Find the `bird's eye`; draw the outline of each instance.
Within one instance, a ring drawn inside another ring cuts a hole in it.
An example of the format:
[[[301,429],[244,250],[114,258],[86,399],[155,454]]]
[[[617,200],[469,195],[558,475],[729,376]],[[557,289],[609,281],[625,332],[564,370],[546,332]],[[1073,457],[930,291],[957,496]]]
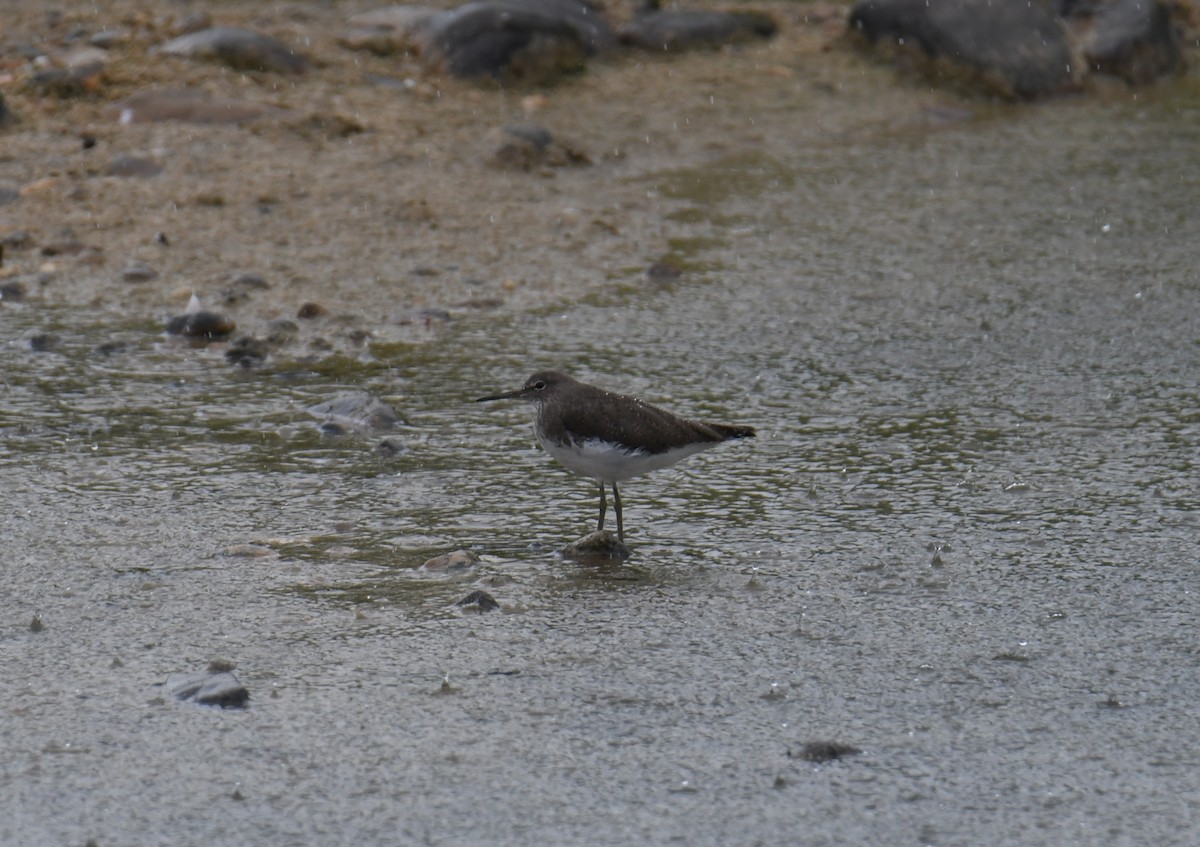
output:
[[[545,381],[539,380],[533,384],[533,389],[536,391],[541,391],[545,389],[546,385]]]

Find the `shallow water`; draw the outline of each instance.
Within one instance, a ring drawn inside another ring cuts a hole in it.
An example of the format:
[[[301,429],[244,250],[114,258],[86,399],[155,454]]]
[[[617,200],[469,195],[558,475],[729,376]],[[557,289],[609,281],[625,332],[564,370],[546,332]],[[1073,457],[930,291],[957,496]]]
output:
[[[1076,101],[982,112],[959,122],[884,127],[796,146],[769,130],[760,151],[654,177],[645,188],[679,223],[674,257],[687,272],[666,285],[619,272],[604,295],[531,314],[454,322],[431,344],[374,348],[364,357],[241,371],[212,351],[168,344],[150,325],[94,325],[84,313],[4,306],[0,481],[6,493],[2,651],[11,691],[1,715],[2,843],[511,844],[982,844],[1194,844],[1200,743],[1195,615],[1200,427],[1200,288],[1195,269],[1200,104],[1184,85],[1154,101]],[[758,426],[756,442],[732,444],[621,487],[633,560],[608,568],[564,563],[552,551],[592,526],[595,489],[551,464],[533,442],[527,407],[469,402],[549,365],[692,415]],[[379,452],[380,434],[323,435],[304,409],[351,387],[389,398],[406,423],[389,435],[402,451]],[[166,702],[160,683],[218,657],[232,661],[253,699],[243,712]],[[427,557],[463,546],[484,554],[476,572],[440,578],[415,571]],[[788,756],[810,740],[850,743],[863,754],[820,766]],[[453,602],[480,586],[496,596],[501,613],[466,615]],[[39,331],[59,339],[47,353],[27,343]]]

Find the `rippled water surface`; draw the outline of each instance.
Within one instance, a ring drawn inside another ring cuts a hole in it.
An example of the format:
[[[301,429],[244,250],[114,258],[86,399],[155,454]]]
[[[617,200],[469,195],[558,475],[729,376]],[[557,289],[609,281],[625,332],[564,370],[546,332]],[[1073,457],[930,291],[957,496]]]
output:
[[[652,283],[633,268],[589,301],[518,316],[460,320],[428,345],[374,349],[359,359],[232,369],[218,352],[166,344],[154,326],[93,325],[88,315],[27,305],[1,307],[4,663],[2,843],[115,844],[1192,844],[1199,835],[1200,681],[1196,626],[1200,420],[1200,285],[1196,265],[1200,108],[1185,90],[1150,104],[1073,101],[984,114],[944,126],[919,122],[793,148],[784,136],[703,169],[661,173],[645,187],[678,220],[678,280]],[[573,565],[553,553],[594,521],[594,487],[554,466],[533,442],[527,407],[469,402],[549,365],[692,415],[758,426],[759,435],[622,486],[626,529],[636,554],[623,568]],[[404,420],[380,450],[381,434],[323,435],[305,408],[352,388],[388,398]],[[233,662],[252,699],[246,711],[223,711],[169,702],[160,683],[219,657]],[[476,572],[434,577],[415,570],[427,557],[465,546],[484,555]],[[860,747],[862,754],[823,765],[800,759],[803,744],[822,740]],[[453,603],[480,586],[501,602],[500,613],[464,614]],[[28,340],[42,332],[58,343],[35,353]]]

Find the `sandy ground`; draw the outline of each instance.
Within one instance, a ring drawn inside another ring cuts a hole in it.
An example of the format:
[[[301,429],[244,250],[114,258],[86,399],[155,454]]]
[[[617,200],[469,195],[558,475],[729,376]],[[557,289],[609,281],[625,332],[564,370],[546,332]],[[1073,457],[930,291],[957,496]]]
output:
[[[821,123],[850,125],[896,110],[887,93],[861,85],[853,97],[831,96],[871,62],[838,44],[845,7],[832,4],[765,4],[782,26],[771,42],[670,57],[623,51],[552,87],[509,90],[432,77],[409,56],[380,57],[340,45],[349,15],[375,7],[366,3],[227,3],[211,9],[213,24],[250,27],[298,47],[314,64],[303,76],[238,71],[210,61],[156,55],[151,49],[171,37],[195,10],[188,5],[102,0],[73,10],[28,3],[7,17],[0,90],[14,119],[3,131],[0,180],[11,201],[0,207],[0,238],[6,239],[2,283],[21,283],[28,303],[86,306],[140,320],[161,320],[180,311],[192,292],[232,315],[244,331],[255,332],[271,319],[295,317],[305,302],[323,306],[331,337],[402,339],[414,328],[468,310],[526,308],[577,297],[617,279],[639,280],[647,265],[671,257],[665,202],[645,176],[668,169],[695,166],[763,143],[765,133],[745,118],[757,108],[784,113],[816,94],[823,97]],[[243,126],[168,122],[122,125],[113,104],[146,89],[180,86],[287,110]],[[102,31],[116,31],[102,74],[84,92],[70,95],[40,92],[27,81],[44,61],[28,58],[38,52],[56,60]],[[543,126],[588,163],[536,163],[529,169],[496,166],[493,156],[506,143],[505,125]],[[149,159],[163,172],[149,177],[107,175],[121,155]],[[129,281],[122,271],[140,261],[158,273],[151,281]],[[246,273],[259,275],[268,287],[230,285]]]

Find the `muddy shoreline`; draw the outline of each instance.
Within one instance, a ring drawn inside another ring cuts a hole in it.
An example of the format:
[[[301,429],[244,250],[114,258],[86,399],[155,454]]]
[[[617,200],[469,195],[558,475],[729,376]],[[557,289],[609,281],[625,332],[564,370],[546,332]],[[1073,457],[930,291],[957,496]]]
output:
[[[162,321],[181,310],[192,295],[229,313],[244,332],[259,332],[273,320],[296,319],[305,304],[318,304],[321,344],[332,346],[426,338],[433,326],[464,313],[535,308],[619,284],[643,285],[645,269],[657,262],[688,264],[675,246],[690,224],[670,216],[677,203],[657,189],[651,175],[711,163],[908,118],[942,97],[891,82],[891,73],[840,44],[845,6],[766,4],[782,25],[776,38],[759,44],[659,58],[620,53],[553,87],[509,90],[428,76],[409,58],[349,50],[338,42],[348,18],[371,4],[224,4],[210,11],[216,24],[251,27],[302,47],[314,66],[299,76],[239,71],[208,61],[153,54],[192,10],[187,6],[149,10],[136,3],[114,0],[75,11],[23,5],[7,35],[7,67],[0,90],[15,120],[3,130],[0,182],[12,197],[0,210],[0,237],[6,240],[3,283],[18,283],[26,303],[92,308],[110,317]],[[119,123],[115,105],[140,92],[183,87],[271,108],[264,117],[241,124]],[[101,32],[116,32],[103,72],[88,90],[67,96],[40,93],[27,83],[20,44],[54,55]],[[543,127],[579,159],[507,163],[496,156],[512,139],[505,126]],[[121,175],[121,164],[132,159],[161,173]]]
[[[0,276],[8,301],[94,309],[106,319],[165,323],[195,296],[237,322],[239,333],[263,336],[282,320],[297,322],[296,351],[328,352],[438,337],[440,326],[462,315],[536,308],[620,286],[645,286],[651,265],[685,271],[697,265],[716,207],[727,194],[754,194],[782,156],[834,156],[849,139],[927,133],[1026,106],[1007,105],[932,87],[858,51],[844,37],[847,3],[764,3],[779,29],[769,41],[669,55],[618,50],[552,87],[505,88],[433,76],[412,57],[349,49],[344,40],[352,15],[379,7],[376,3],[231,3],[203,11],[184,5],[149,9],[129,0],[107,0],[76,10],[31,3],[10,15],[0,85],[11,118],[0,132],[0,234],[5,250]],[[242,71],[211,61],[154,52],[199,12],[216,25],[250,28],[296,46],[311,63],[303,74]],[[262,114],[239,122],[121,122],[122,105],[142,94],[177,89]],[[69,92],[30,84],[31,75],[99,39],[105,44],[103,70]],[[550,134],[555,153],[528,159],[521,150],[520,127]],[[1085,96],[1130,97],[1124,83]]]

